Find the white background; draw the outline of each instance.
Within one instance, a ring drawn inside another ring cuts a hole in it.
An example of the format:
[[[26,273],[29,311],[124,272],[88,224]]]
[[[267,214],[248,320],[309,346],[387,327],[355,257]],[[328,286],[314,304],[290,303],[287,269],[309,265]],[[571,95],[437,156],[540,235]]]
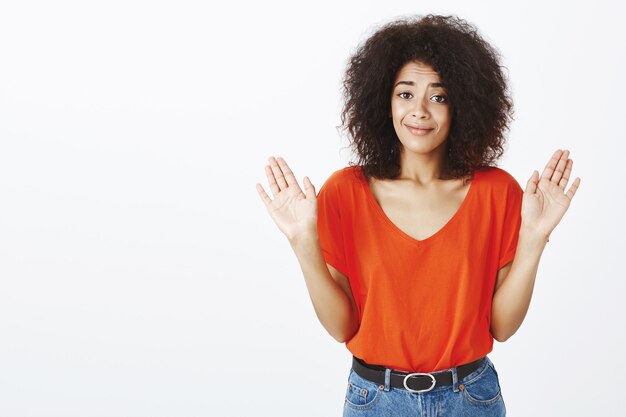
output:
[[[625,73],[623,8],[617,2],[483,2],[349,1],[320,4],[293,2],[242,2],[211,7],[207,1],[93,1],[2,1],[0,8],[0,416],[340,416],[351,356],[317,321],[296,257],[266,211],[254,187],[260,181],[269,192],[263,168],[269,155],[284,156],[300,180],[307,174],[318,189],[333,171],[347,165],[351,157],[346,138],[339,137],[340,84],[348,57],[378,26],[396,17],[426,13],[455,14],[470,21],[502,52],[517,111],[501,165],[524,186],[533,169],[542,170],[555,148],[569,149],[582,184],[568,212],[552,235],[542,259],[528,316],[516,334],[489,354],[497,368],[509,417],[618,415],[625,365],[624,298],[624,121]]]

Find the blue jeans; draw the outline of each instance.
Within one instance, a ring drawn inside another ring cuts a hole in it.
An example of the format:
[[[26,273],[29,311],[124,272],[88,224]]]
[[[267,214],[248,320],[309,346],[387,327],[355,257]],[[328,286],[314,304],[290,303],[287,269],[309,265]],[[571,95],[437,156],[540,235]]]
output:
[[[351,368],[349,374],[343,413],[343,417],[363,417],[372,416],[383,417],[392,416],[405,417],[409,416],[422,417],[463,417],[476,416],[487,417],[496,416],[500,417],[506,415],[506,410],[500,387],[497,371],[489,358],[485,356],[476,370],[459,380],[455,368],[451,368],[453,384],[445,386],[437,387],[430,391],[416,393],[400,388],[390,387],[389,382],[390,369],[386,369],[386,378],[385,385],[379,385],[361,377]]]

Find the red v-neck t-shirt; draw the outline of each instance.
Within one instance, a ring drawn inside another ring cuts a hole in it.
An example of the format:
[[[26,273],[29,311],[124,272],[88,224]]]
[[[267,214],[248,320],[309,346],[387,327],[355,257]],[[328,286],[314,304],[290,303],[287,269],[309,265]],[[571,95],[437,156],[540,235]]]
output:
[[[427,239],[417,240],[405,233],[388,218],[376,200],[359,166],[349,166],[333,172],[320,189],[318,195],[318,232],[325,261],[348,277],[359,313],[360,325],[358,331],[345,345],[351,353],[369,363],[409,372],[433,372],[471,362],[491,352],[494,339],[490,333],[491,303],[498,270],[514,259],[521,222],[521,206],[523,191],[515,178],[501,168],[489,167],[476,170],[468,191],[459,209],[443,227]]]

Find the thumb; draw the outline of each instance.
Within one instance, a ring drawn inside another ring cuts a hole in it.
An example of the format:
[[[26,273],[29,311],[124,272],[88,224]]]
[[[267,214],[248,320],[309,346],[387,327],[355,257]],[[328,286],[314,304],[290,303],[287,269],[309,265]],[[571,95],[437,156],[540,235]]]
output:
[[[305,176],[303,182],[305,190],[305,194],[307,198],[313,198],[313,200],[316,196],[315,188],[307,176]]]
[[[532,194],[536,192],[538,180],[538,172],[534,169],[533,172],[530,178],[527,183],[525,192]]]

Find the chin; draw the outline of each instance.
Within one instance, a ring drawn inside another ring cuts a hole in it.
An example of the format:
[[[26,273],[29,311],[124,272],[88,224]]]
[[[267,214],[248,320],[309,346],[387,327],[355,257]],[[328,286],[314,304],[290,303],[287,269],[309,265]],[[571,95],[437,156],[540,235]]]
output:
[[[431,144],[427,144],[425,143],[419,144],[412,143],[408,145],[402,144],[400,148],[403,148],[404,152],[407,152],[415,154],[425,155],[434,153],[444,145],[444,143],[441,143],[434,146]]]

